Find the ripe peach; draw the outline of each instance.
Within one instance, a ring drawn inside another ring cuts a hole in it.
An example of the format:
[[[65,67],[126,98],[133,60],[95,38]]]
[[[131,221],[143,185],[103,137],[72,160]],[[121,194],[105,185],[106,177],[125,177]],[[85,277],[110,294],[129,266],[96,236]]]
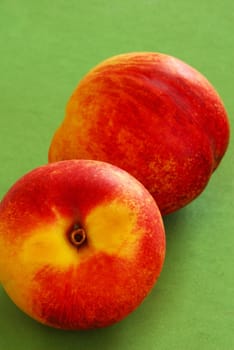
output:
[[[7,293],[17,306],[30,316],[42,323],[53,327],[65,329],[83,329],[108,326],[124,318],[140,304],[152,288],[162,269],[165,253],[165,234],[160,212],[152,197],[142,184],[126,172],[112,165],[97,161],[79,160],[68,160],[42,166],[33,170],[17,181],[4,197],[0,204],[0,280]]]
[[[81,81],[68,102],[65,119],[55,134],[51,143],[49,153],[49,162],[76,158],[97,159],[114,164],[126,170],[142,182],[154,197],[163,215],[175,211],[189,203],[204,190],[213,172],[219,164],[227,148],[229,137],[229,124],[224,106],[218,94],[214,88],[203,75],[179,59],[160,53],[142,52],[136,52],[113,57],[101,63],[90,71]]]

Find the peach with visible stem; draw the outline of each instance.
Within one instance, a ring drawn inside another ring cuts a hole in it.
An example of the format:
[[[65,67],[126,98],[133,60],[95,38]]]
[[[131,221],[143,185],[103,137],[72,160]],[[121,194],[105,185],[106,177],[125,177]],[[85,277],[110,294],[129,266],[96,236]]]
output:
[[[49,326],[65,329],[85,329],[108,326],[123,319],[139,305],[152,289],[161,272],[165,255],[165,233],[160,212],[153,198],[143,185],[125,171],[106,163],[89,160],[68,160],[45,165],[31,171],[16,182],[0,202],[0,280],[5,290],[18,307],[34,319]]]

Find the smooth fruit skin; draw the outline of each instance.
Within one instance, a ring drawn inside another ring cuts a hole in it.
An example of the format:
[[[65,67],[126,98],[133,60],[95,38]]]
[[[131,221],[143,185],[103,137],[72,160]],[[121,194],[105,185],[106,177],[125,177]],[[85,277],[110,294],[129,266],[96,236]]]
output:
[[[177,210],[189,203],[203,191],[213,172],[219,164],[227,148],[229,139],[229,123],[224,106],[219,96],[213,87],[203,75],[179,59],[165,54],[146,52],[132,53],[119,55],[106,60],[90,71],[81,81],[68,102],[64,121],[56,132],[51,143],[49,151],[49,162],[67,159],[97,159],[114,164],[126,170],[142,182],[154,197],[163,215]]]
[[[121,320],[136,308],[149,293],[161,272],[165,255],[165,234],[161,215],[155,201],[146,189],[134,178],[126,172],[112,165],[97,161],[79,160],[68,160],[45,165],[33,170],[17,181],[0,202],[0,280],[5,290],[18,307],[34,319],[49,326],[64,329],[87,329],[107,326]],[[80,226],[86,233],[86,239],[82,245],[76,246],[71,239],[74,228]]]

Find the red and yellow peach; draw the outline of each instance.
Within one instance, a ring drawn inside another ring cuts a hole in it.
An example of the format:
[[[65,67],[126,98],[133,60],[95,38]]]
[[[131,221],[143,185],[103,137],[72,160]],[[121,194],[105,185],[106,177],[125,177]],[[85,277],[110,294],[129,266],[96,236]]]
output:
[[[182,61],[166,54],[146,52],[132,53],[119,55],[106,60],[90,71],[81,81],[68,102],[65,119],[55,134],[51,143],[49,153],[49,162],[67,159],[78,159],[82,158],[100,160],[114,164],[126,170],[143,183],[156,200],[162,214],[170,213],[186,205],[199,195],[205,188],[212,174],[219,164],[226,150],[229,139],[229,125],[226,112],[220,97],[214,88],[202,74]]]
[[[122,319],[135,309],[149,293],[159,276],[163,265],[165,253],[165,234],[160,212],[153,198],[141,183],[124,171],[114,166],[102,162],[83,160],[68,160],[45,165],[34,169],[17,181],[4,197],[0,204],[0,281],[8,294],[18,307],[30,316],[42,323],[53,327],[65,329],[84,329],[108,326]]]

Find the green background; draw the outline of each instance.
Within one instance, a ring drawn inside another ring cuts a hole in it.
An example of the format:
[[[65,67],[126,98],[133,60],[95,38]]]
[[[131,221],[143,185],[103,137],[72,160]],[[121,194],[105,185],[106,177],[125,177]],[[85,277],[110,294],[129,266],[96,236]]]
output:
[[[47,152],[53,132],[63,118],[66,103],[74,88],[87,71],[102,60],[115,54],[134,51],[157,51],[173,55],[187,62],[202,72],[217,89],[223,100],[230,118],[230,124],[234,122],[233,86],[234,76],[234,0],[198,0],[194,1],[182,0],[165,1],[159,0],[93,0],[67,1],[0,0],[0,41],[1,45],[0,66],[0,197],[4,194],[16,180],[31,169],[47,162]],[[233,154],[234,146],[231,139],[228,151],[203,194],[187,207],[164,218],[167,235],[167,253],[164,268],[159,281],[150,295],[138,309],[121,322],[109,328],[82,332],[65,332],[43,326],[32,320],[16,308],[0,286],[0,349],[28,349],[32,350],[75,349],[149,349],[172,350],[215,349],[234,350],[234,215],[233,210],[234,188],[233,178],[234,162]]]

